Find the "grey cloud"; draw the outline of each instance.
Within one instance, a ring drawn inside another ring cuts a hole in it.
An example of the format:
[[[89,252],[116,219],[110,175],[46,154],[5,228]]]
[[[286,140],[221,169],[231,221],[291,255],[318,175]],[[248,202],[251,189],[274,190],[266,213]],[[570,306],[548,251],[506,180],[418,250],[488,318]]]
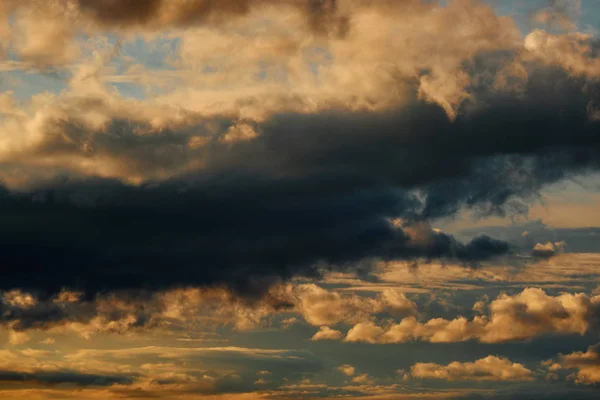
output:
[[[0,215],[6,222],[0,230],[2,249],[0,260],[8,269],[0,285],[1,289],[24,288],[54,293],[67,286],[93,293],[133,288],[158,289],[188,285],[222,284],[246,292],[263,292],[271,283],[296,276],[318,276],[323,269],[353,270],[362,261],[438,259],[472,264],[508,254],[514,250],[509,244],[483,235],[465,244],[448,234],[431,230],[425,240],[415,240],[406,228],[435,218],[452,216],[465,207],[484,215],[524,212],[543,185],[598,169],[600,157],[600,122],[589,118],[588,105],[600,92],[596,82],[570,77],[564,70],[534,65],[522,93],[499,92],[487,84],[475,89],[473,103],[466,103],[454,121],[449,121],[442,107],[415,99],[403,109],[380,112],[328,111],[315,114],[280,114],[256,125],[259,135],[251,140],[226,144],[216,139],[191,152],[184,145],[188,130],[166,130],[156,135],[135,135],[145,125],[137,121],[114,120],[104,132],[77,131],[76,117],[58,127],[70,136],[53,135],[32,154],[38,158],[79,154],[86,143],[100,155],[112,156],[116,163],[155,176],[166,170],[178,176],[134,186],[107,179],[67,176],[21,194],[5,190],[0,196],[3,204]],[[189,160],[202,160],[203,168],[182,174]],[[401,227],[391,222],[399,217],[406,224]]]
[[[535,245],[531,253],[533,257],[538,258],[546,259],[551,258],[559,254],[566,243],[562,242],[557,242],[553,243],[548,241],[546,244],[538,243]]]
[[[55,371],[51,370],[40,370],[31,372],[4,370],[0,370],[0,381],[22,383],[34,383],[46,385],[69,384],[73,384],[79,386],[110,386],[116,384],[130,384],[134,382],[134,377],[126,375],[110,375],[90,374],[79,372],[64,370],[59,370]]]
[[[415,201],[408,193],[383,187],[351,193],[352,185],[342,179],[318,177],[302,179],[253,179],[222,176],[196,184],[184,181],[134,187],[108,181],[69,183],[33,193],[20,195],[4,194],[6,217],[12,221],[0,235],[4,240],[2,259],[9,269],[1,285],[5,290],[18,287],[57,293],[64,286],[91,292],[131,288],[154,289],[185,285],[223,284],[246,291],[261,287],[266,283],[299,275],[314,276],[319,274],[320,264],[351,267],[354,262],[367,258],[397,259],[440,258],[471,263],[504,254],[510,249],[506,244],[487,237],[478,238],[464,245],[447,234],[432,232],[430,242],[416,243],[400,228],[387,219],[411,208]],[[73,204],[73,199],[87,198],[86,204]]]

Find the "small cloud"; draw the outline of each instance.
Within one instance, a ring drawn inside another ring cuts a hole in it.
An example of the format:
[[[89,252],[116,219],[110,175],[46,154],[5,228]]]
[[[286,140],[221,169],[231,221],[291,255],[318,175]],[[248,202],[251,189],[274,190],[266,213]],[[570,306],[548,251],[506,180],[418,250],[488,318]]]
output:
[[[54,338],[50,337],[38,342],[41,344],[45,344],[50,345],[48,344],[53,344],[57,341]]]
[[[473,307],[473,311],[475,311],[481,314],[484,314],[486,310],[489,301],[489,297],[485,294],[481,299],[475,303]]]
[[[374,380],[366,373],[364,373],[357,376],[352,379],[352,382],[360,384],[373,384],[374,382]]]
[[[326,326],[322,326],[317,333],[314,334],[312,338],[313,341],[324,340],[337,340],[341,339],[343,335],[342,332],[338,331],[339,330],[332,329]]]
[[[344,374],[348,376],[353,376],[355,373],[355,368],[352,366],[348,364],[345,364],[338,367],[337,370]]]
[[[210,139],[208,137],[196,136],[192,136],[188,142],[188,147],[191,149],[198,149],[203,147],[208,143]]]
[[[401,379],[404,382],[408,381],[410,377],[410,374],[408,373],[403,369],[400,369],[396,371],[396,373]]]
[[[248,141],[254,139],[259,136],[252,126],[248,124],[242,123],[241,124],[237,124],[229,128],[225,133],[221,139],[221,142],[228,143],[233,143],[241,141]]]
[[[415,378],[426,379],[436,379],[452,381],[527,381],[533,380],[533,372],[525,367],[521,364],[512,362],[505,358],[500,358],[490,355],[488,357],[471,362],[462,363],[456,361],[446,365],[441,365],[433,363],[417,363],[411,367],[411,376]]]
[[[566,246],[566,242],[563,241],[559,242],[547,242],[546,244],[538,243],[535,245],[532,251],[532,256],[536,258],[548,259],[555,256],[563,251],[565,246]]]
[[[296,317],[292,317],[282,321],[281,324],[282,329],[287,329],[298,322],[298,320]]]
[[[14,290],[9,292],[4,293],[2,297],[3,302],[10,306],[19,308],[24,309],[30,309],[36,306],[37,301],[31,294],[22,292],[18,290]]]

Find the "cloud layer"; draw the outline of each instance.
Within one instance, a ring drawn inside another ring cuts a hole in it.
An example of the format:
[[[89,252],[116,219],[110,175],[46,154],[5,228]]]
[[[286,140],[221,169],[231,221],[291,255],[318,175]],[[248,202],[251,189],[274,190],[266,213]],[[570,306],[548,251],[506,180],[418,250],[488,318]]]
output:
[[[533,372],[522,365],[517,363],[513,363],[509,360],[492,356],[491,356],[471,362],[464,363],[454,362],[444,366],[433,363],[418,363],[411,367],[410,374],[413,378],[430,379],[438,379],[454,381],[460,380],[487,381],[525,381],[533,379]]]
[[[21,103],[9,92],[3,94],[0,142],[3,217],[1,262],[10,269],[0,286],[4,289],[25,288],[54,294],[67,287],[92,293],[133,288],[159,289],[189,285],[224,285],[247,292],[262,291],[273,282],[297,276],[318,276],[323,268],[362,269],[373,260],[439,259],[470,264],[509,254],[511,245],[484,236],[464,244],[447,234],[428,228],[428,220],[453,216],[466,207],[482,215],[522,213],[545,185],[598,169],[598,76],[595,38],[585,34],[533,31],[523,38],[510,17],[498,17],[488,5],[472,0],[457,0],[444,7],[435,2],[291,1],[276,5],[271,1],[217,2],[191,1],[99,2],[95,1],[8,2],[3,8],[13,53],[6,67],[30,70],[49,63],[67,84],[63,92],[39,94]],[[178,42],[153,71],[122,56],[120,46],[101,36],[112,32],[127,41],[131,32],[145,33],[150,40],[178,37]],[[112,83],[172,87],[146,99],[125,98]],[[464,22],[464,30],[451,29],[457,19]],[[42,23],[33,23],[41,12],[47,16]],[[85,44],[76,35],[87,34]]]
[[[598,296],[589,297],[583,293],[575,294],[565,293],[555,297],[549,296],[541,289],[529,288],[514,296],[503,294],[489,304],[489,316],[477,316],[470,320],[464,317],[458,317],[452,320],[437,318],[422,322],[413,317],[405,318],[399,323],[385,327],[381,327],[372,322],[361,322],[351,329],[344,340],[351,342],[384,343],[401,343],[413,340],[417,340],[435,343],[446,343],[476,340],[485,343],[499,343],[517,340],[526,340],[542,334],[584,334],[590,329],[596,329],[598,314],[598,305],[600,300]]]

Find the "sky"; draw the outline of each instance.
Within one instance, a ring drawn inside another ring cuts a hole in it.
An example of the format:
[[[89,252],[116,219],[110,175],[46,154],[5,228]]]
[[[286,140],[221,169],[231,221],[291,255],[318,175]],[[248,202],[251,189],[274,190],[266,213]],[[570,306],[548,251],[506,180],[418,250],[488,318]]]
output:
[[[600,384],[600,1],[590,0],[2,0],[0,8],[0,399],[74,399],[270,400],[338,398],[358,400],[466,400],[597,399]]]

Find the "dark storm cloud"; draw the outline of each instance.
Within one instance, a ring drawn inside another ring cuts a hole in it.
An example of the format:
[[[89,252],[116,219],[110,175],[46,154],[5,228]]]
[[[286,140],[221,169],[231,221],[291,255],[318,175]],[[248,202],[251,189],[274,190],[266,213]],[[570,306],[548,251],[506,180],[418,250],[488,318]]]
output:
[[[6,193],[2,196],[3,207],[0,213],[6,222],[0,234],[3,243],[0,261],[6,267],[1,287],[7,289],[16,287],[56,292],[62,287],[73,287],[91,292],[131,288],[158,288],[199,284],[222,284],[243,288],[275,279],[316,274],[316,263],[343,266],[368,258],[386,259],[432,257],[474,262],[505,253],[509,247],[488,237],[482,237],[464,245],[448,235],[432,232],[431,241],[414,243],[401,228],[393,225],[387,218],[411,210],[415,201],[404,191],[383,187],[374,187],[351,193],[347,182],[317,177],[298,179],[257,179],[221,177],[202,182],[168,182],[156,186],[136,187],[105,181],[64,184],[34,195],[17,195]],[[95,193],[94,206],[73,204],[72,200]]]
[[[318,274],[317,264],[326,268],[350,268],[363,260],[414,260],[432,258],[472,263],[510,252],[509,244],[483,236],[465,244],[446,234],[429,230],[426,240],[411,238],[409,231],[390,222],[398,216],[408,223],[454,215],[463,207],[473,208],[484,215],[526,210],[526,203],[544,184],[599,168],[600,152],[599,122],[588,119],[587,104],[598,92],[593,82],[572,78],[557,70],[540,69],[532,73],[523,94],[516,95],[479,91],[478,107],[450,122],[440,107],[419,102],[391,113],[365,113],[326,112],[314,115],[278,115],[259,126],[260,136],[251,141],[224,144],[216,140],[200,150],[206,167],[201,171],[166,181],[133,187],[115,181],[96,179],[59,181],[35,192],[17,194],[5,190],[1,195],[0,262],[4,269],[0,289],[24,288],[52,292],[68,286],[91,292],[133,288],[157,289],[176,286],[222,284],[243,290],[261,290],[275,280]],[[116,149],[124,158],[128,151]],[[166,141],[177,135],[164,135]]]
[[[90,374],[73,371],[63,370],[52,371],[42,370],[31,372],[4,370],[0,370],[0,382],[31,383],[47,385],[68,384],[73,384],[79,386],[110,386],[116,384],[131,384],[134,380],[132,376],[118,375],[110,375]]]
[[[382,114],[332,112],[315,115],[283,115],[275,117],[261,126],[262,135],[254,141],[240,144],[225,152],[214,152],[210,160],[213,167],[245,169],[278,174],[341,174],[354,177],[353,189],[377,184],[422,189],[427,193],[427,200],[421,214],[425,219],[452,215],[463,205],[478,207],[482,213],[502,213],[508,205],[518,210],[524,204],[513,201],[515,197],[532,196],[544,184],[599,168],[600,122],[588,119],[587,110],[590,98],[598,98],[598,86],[583,79],[575,79],[558,70],[541,69],[532,72],[523,95],[503,94],[489,90],[477,94],[478,107],[461,115],[451,123],[440,107],[417,102],[411,107]]]

